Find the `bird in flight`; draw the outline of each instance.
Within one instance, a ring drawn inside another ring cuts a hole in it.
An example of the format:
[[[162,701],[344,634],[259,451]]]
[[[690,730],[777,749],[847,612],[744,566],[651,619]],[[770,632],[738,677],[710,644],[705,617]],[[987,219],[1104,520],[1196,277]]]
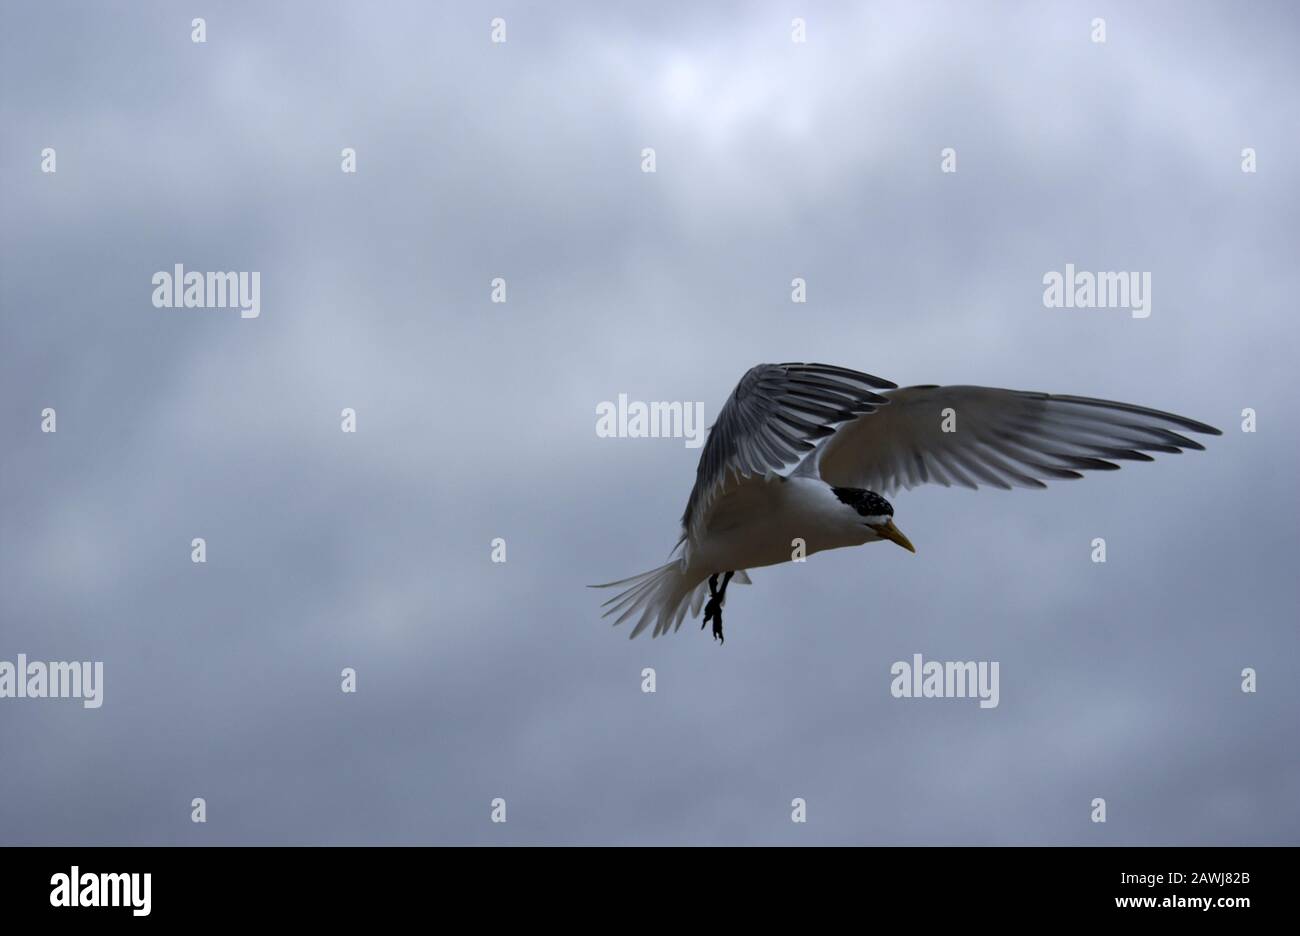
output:
[[[616,614],[615,626],[634,619],[630,638],[653,626],[652,636],[679,629],[688,612],[695,618],[702,608],[715,640],[723,641],[722,610],[729,582],[749,583],[747,569],[777,564],[825,550],[888,540],[914,553],[913,545],[893,521],[894,508],[884,495],[924,485],[1045,488],[1048,480],[1080,478],[1083,471],[1118,469],[1117,461],[1153,461],[1151,454],[1205,448],[1181,432],[1222,435],[1219,429],[1184,417],[1135,405],[1084,397],[969,386],[922,385],[899,389],[893,382],[842,367],[813,363],[758,364],[743,375],[719,415],[704,446],[670,563],[639,575],[593,587],[625,587],[604,604],[606,617]]]

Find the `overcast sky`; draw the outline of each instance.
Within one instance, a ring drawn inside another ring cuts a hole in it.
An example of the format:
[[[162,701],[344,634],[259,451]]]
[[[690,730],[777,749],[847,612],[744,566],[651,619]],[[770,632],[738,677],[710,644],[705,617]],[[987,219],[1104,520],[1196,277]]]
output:
[[[104,662],[104,705],[0,698],[0,843],[1295,843],[1300,837],[1296,389],[1300,20],[1291,4],[1172,3],[797,3],[762,4],[304,3],[4,4],[0,18],[0,657]],[[598,438],[595,407],[608,399],[703,401],[708,423],[747,367],[767,361],[824,360],[908,383],[975,383],[1100,396],[1172,410],[1223,428],[1207,449],[1029,493],[925,488],[891,498],[916,555],[883,543],[762,570],[728,594],[724,648],[692,625],[653,641],[610,628],[588,583],[621,578],[665,562],[700,454],[677,439]],[[1000,662],[1000,705],[890,697],[890,664],[913,657]],[[153,306],[151,276],[180,264],[193,271],[259,271],[262,314]],[[1044,308],[1042,277],[1070,263],[1082,270],[1150,272],[1152,311]],[[491,43],[491,17],[505,17],[507,42]],[[791,303],[792,278],[807,280],[807,303]],[[191,42],[192,17],[206,17],[206,43]],[[807,20],[807,43],[791,42],[792,18]],[[207,563],[191,562],[192,538],[207,540]],[[207,823],[191,822],[192,798],[207,800]],[[490,302],[493,278],[506,279],[508,302]],[[1258,692],[1240,691],[1245,667],[1258,670]],[[356,668],[357,692],[341,692],[342,668]],[[507,823],[490,821],[493,798],[507,800]],[[357,151],[357,173],[341,172],[342,148]],[[1091,562],[1093,538],[1106,538],[1107,563]],[[342,409],[357,411],[357,433],[341,432]],[[44,408],[57,410],[57,433],[40,431]],[[793,798],[807,801],[807,823],[791,822]],[[1244,408],[1258,412],[1258,432],[1241,432]],[[657,693],[642,693],[643,668],[656,669]],[[491,562],[493,538],[506,539],[507,562]]]

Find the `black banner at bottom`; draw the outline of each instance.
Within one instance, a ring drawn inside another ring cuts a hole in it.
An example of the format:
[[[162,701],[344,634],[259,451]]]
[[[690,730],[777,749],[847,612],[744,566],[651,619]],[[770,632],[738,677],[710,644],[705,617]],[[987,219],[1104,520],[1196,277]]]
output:
[[[299,923],[396,920],[418,910],[464,911],[495,916],[503,911],[579,914],[613,911],[651,918],[683,902],[702,903],[701,914],[770,911],[775,901],[814,907],[820,913],[852,903],[858,912],[915,914],[920,907],[927,922],[948,918],[1006,920],[1052,917],[1188,921],[1194,917],[1224,923],[1286,909],[1281,892],[1295,855],[1286,848],[957,848],[693,849],[325,847],[303,848],[24,847],[0,849],[0,894],[8,921],[37,918],[68,923],[231,922],[285,918]]]

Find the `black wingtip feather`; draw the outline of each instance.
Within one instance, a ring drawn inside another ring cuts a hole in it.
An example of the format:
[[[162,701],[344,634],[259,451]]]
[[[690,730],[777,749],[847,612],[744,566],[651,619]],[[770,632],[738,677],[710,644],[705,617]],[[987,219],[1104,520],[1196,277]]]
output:
[[[1207,424],[1169,412],[1132,404],[1072,395],[1048,395],[1051,399],[1089,406],[1117,410],[1165,420],[1193,432],[1217,436],[1222,434],[1221,430]]]
[[[863,372],[835,365],[831,365],[814,362],[784,362],[779,366],[786,367],[796,367],[805,369],[809,371],[829,374],[856,380],[876,389],[884,389],[888,390],[897,389],[898,385],[891,381]]]

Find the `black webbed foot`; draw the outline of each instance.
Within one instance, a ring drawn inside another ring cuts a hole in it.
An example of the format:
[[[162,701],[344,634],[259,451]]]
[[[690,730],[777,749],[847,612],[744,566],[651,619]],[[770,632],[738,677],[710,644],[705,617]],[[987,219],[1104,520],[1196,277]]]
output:
[[[721,590],[717,588],[717,574],[712,575],[709,580],[709,585],[711,597],[705,607],[701,629],[712,621],[712,637],[721,644],[725,643],[722,625],[722,608],[725,601],[725,594],[727,585],[735,572],[726,572],[724,578]]]
[[[721,600],[715,596],[709,600],[705,607],[704,617],[701,629],[712,620],[713,624],[712,633],[715,640],[725,643],[722,627]]]

